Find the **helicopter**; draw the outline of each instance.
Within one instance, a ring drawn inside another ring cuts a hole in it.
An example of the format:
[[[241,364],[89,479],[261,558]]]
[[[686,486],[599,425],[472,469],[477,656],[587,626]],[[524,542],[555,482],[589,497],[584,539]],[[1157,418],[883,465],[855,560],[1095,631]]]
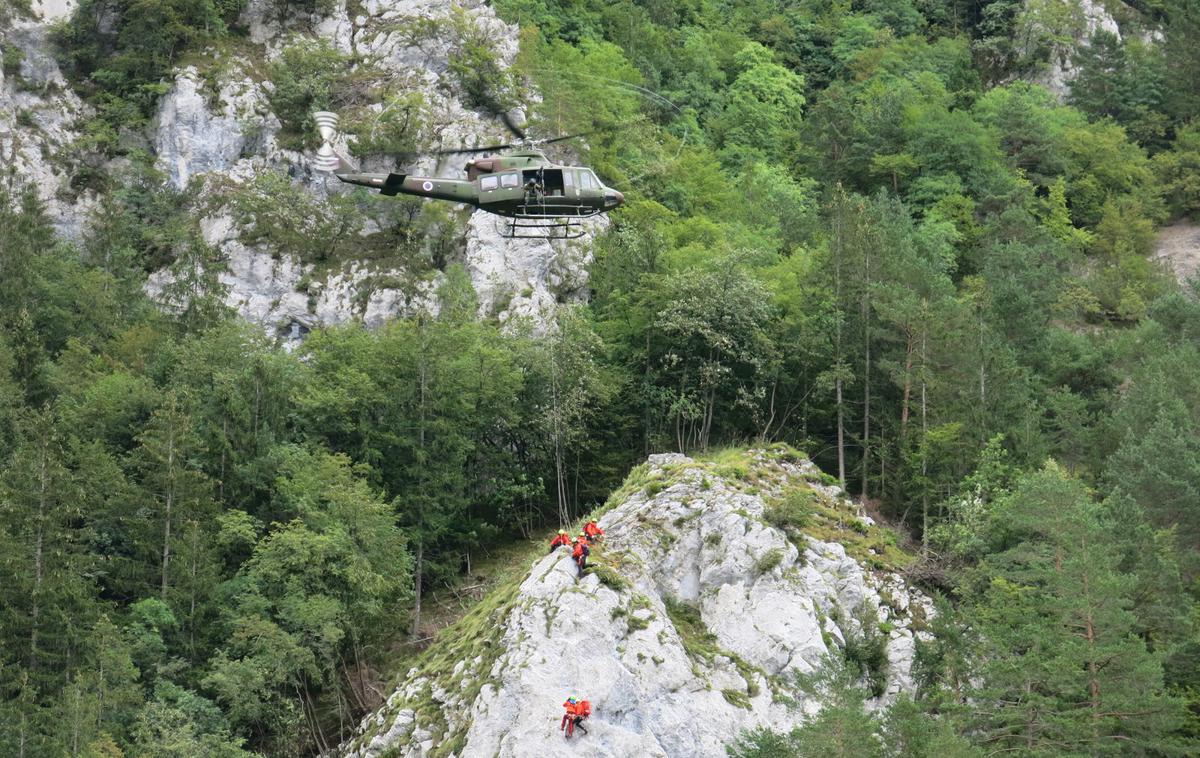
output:
[[[505,123],[518,139],[514,142],[477,147],[437,151],[436,155],[504,152],[470,160],[466,164],[466,180],[419,176],[404,173],[358,173],[349,159],[336,147],[338,115],[321,110],[313,115],[323,143],[317,154],[316,169],[331,173],[343,182],[375,189],[388,196],[402,194],[467,204],[502,218],[499,230],[502,236],[512,239],[575,239],[585,234],[581,220],[614,210],[625,201],[622,193],[603,184],[590,167],[555,164],[538,147],[583,136],[579,134],[529,141],[521,129],[505,118]]]

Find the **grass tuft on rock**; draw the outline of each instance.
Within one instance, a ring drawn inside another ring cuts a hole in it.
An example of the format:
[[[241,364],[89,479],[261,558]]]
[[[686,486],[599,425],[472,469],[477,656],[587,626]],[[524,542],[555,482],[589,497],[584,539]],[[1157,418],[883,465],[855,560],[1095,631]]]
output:
[[[778,548],[775,548],[770,550],[757,561],[755,567],[757,574],[762,575],[770,572],[781,564],[784,557],[784,551]]]
[[[746,692],[736,689],[722,689],[722,694],[727,702],[739,708],[751,711],[752,705]]]

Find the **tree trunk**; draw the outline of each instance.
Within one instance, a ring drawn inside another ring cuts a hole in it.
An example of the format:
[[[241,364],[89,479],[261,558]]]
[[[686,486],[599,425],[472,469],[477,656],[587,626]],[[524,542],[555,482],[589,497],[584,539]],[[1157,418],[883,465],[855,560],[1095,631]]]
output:
[[[870,294],[871,278],[869,245],[864,245],[864,285],[862,297],[861,314],[863,321],[864,353],[864,407],[862,449],[862,470],[861,497],[864,502],[869,498],[870,421],[871,415],[871,383]]]
[[[928,460],[927,419],[927,385],[925,375],[927,341],[925,333],[922,333],[922,372],[920,393],[921,397],[921,429],[922,441],[921,458],[923,523],[922,528],[922,551],[928,553],[928,532],[929,486],[927,475]]]
[[[168,437],[167,466],[167,475],[168,485],[164,503],[164,531],[161,570],[161,597],[165,602],[167,593],[170,555],[171,524],[174,495],[175,473],[174,465],[175,455],[174,435],[175,431],[172,427]]]
[[[414,564],[414,584],[415,592],[411,633],[412,639],[420,639],[420,633],[421,599],[422,589],[423,567],[423,540],[418,539],[417,548]]]
[[[909,406],[912,386],[912,376],[914,345],[911,330],[906,330],[907,334],[905,350],[905,360],[902,393],[902,402],[900,422],[900,439],[901,451],[903,452],[910,410]]]
[[[844,437],[844,414],[842,384],[840,373],[835,380],[836,403],[837,413],[837,442],[838,464],[838,477],[841,487],[845,489],[846,483],[845,450]]]
[[[418,515],[417,532],[417,552],[414,564],[414,587],[415,593],[411,636],[415,639],[419,638],[423,573],[424,513],[425,504],[421,504]],[[428,348],[424,343],[425,334],[422,323],[421,330],[422,343],[420,350],[419,385],[419,416],[418,439],[421,461],[421,471],[424,472],[426,463],[425,456],[426,432],[426,407],[425,403],[427,374],[425,358]],[[422,491],[428,491],[423,486]]]
[[[35,546],[34,555],[35,581],[31,599],[30,671],[36,670],[38,662],[38,646],[41,590],[44,574],[44,538],[46,514],[48,507],[49,474],[48,469],[49,441],[43,436],[40,447],[39,464],[39,485],[38,508],[35,531]]]

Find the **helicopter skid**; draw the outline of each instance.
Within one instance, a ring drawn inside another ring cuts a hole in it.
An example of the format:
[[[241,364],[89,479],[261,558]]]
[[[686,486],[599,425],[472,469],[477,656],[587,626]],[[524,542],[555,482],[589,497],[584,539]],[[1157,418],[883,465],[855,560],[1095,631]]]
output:
[[[497,219],[497,230],[500,235],[509,239],[575,239],[585,236],[585,231],[579,217],[539,217],[517,216]]]

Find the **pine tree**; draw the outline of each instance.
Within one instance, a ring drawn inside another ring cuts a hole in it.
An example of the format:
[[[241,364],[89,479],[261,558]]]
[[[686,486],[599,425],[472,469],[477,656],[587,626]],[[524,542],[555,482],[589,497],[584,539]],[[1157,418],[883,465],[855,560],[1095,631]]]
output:
[[[1069,478],[1053,463],[1026,478],[996,509],[997,527],[1004,548],[990,555],[970,574],[971,612],[968,619],[983,639],[978,661],[979,685],[967,698],[973,710],[971,730],[990,749],[1018,750],[1029,756],[1079,756],[1126,755],[1130,752],[1174,749],[1171,734],[1183,719],[1182,703],[1164,690],[1161,654],[1150,651],[1136,633],[1139,624],[1132,610],[1136,577],[1120,571],[1120,554],[1102,518],[1102,512],[1080,483]]]
[[[159,597],[166,602],[177,573],[184,571],[172,567],[173,552],[181,526],[190,520],[206,518],[211,507],[211,484],[199,468],[203,447],[193,427],[193,422],[178,395],[171,392],[137,439],[138,446],[133,455],[141,477],[141,486],[149,512],[154,515],[157,526],[157,538],[151,538],[150,544],[155,544],[158,557]]]

